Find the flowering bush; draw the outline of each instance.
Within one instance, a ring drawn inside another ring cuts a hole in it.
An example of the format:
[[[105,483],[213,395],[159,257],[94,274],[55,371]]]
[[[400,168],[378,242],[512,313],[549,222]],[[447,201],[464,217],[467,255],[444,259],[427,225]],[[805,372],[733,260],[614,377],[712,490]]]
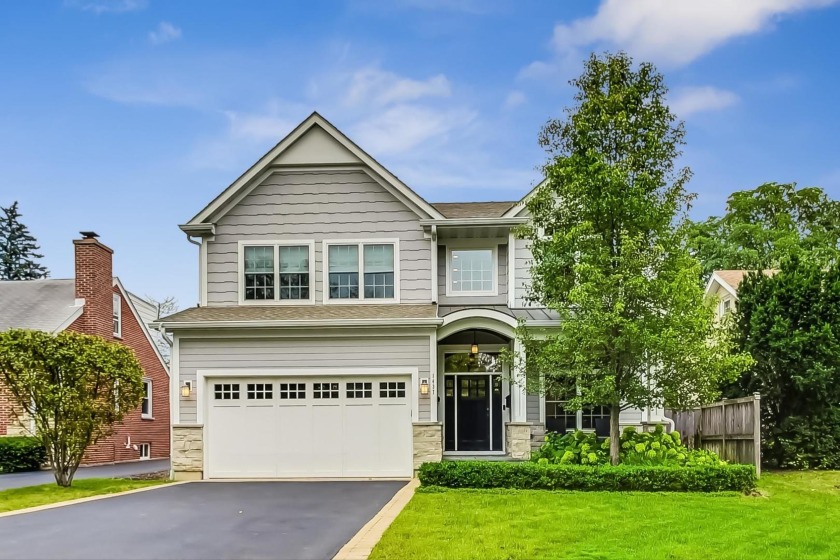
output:
[[[634,427],[625,428],[620,437],[620,459],[622,464],[655,466],[660,465],[683,466],[717,466],[725,464],[716,454],[703,450],[690,451],[682,444],[679,432],[666,433],[660,424],[653,432],[637,432]],[[532,454],[532,461],[544,464],[562,464],[603,465],[609,463],[609,439],[604,439],[599,441],[595,434],[577,431],[565,434],[551,433],[546,435],[545,442],[538,451]]]

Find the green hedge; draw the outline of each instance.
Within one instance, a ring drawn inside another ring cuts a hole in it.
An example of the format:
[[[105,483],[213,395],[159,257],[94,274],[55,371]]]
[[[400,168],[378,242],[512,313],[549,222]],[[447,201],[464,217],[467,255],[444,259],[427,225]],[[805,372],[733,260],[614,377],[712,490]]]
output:
[[[38,438],[30,437],[0,437],[0,473],[8,473],[26,471],[38,470],[45,461],[45,449]]]
[[[424,463],[419,470],[419,479],[422,485],[455,488],[500,488],[601,491],[666,491],[685,492],[750,491],[756,487],[756,474],[753,466],[743,465],[702,466],[698,467],[622,465],[616,466],[596,466],[545,464],[526,462],[446,461],[438,463]]]

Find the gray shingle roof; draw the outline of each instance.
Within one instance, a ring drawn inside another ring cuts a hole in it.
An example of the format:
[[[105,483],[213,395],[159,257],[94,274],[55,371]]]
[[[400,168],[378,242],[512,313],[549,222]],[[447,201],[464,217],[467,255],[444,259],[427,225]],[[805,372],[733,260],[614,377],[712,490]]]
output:
[[[75,306],[75,281],[71,279],[47,279],[45,280],[17,281],[0,281],[0,331],[16,328],[21,328],[53,332],[66,325],[67,321],[81,308]]]
[[[282,305],[260,306],[238,306],[196,307],[187,309],[161,319],[161,323],[224,322],[257,321],[295,321],[393,319],[436,319],[436,306],[432,304],[352,304],[346,305],[287,306]]]
[[[504,213],[515,205],[518,201],[506,201],[502,202],[460,202],[432,203],[432,206],[447,218],[453,219],[466,218],[480,218],[501,217]]]

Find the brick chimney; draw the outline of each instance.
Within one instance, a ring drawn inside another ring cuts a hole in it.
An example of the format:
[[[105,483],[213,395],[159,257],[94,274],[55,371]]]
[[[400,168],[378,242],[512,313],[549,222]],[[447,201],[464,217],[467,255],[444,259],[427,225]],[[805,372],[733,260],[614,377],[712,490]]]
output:
[[[113,250],[97,240],[98,235],[94,232],[81,232],[82,239],[74,240],[75,256],[75,297],[85,299],[84,311],[75,323],[79,332],[100,336],[107,339],[113,339],[113,285],[112,262]]]

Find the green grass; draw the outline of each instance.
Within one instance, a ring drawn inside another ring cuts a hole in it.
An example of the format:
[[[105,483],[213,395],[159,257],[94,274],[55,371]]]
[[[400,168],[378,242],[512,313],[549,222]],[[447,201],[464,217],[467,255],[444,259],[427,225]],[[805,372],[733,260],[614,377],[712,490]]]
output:
[[[53,484],[42,485],[11,489],[0,491],[0,513],[37,506],[77,499],[91,496],[107,494],[162,484],[164,480],[95,479],[75,480],[70,488],[63,488]]]
[[[711,558],[719,559],[766,558],[840,558],[840,472],[787,472],[763,474],[759,485],[760,497],[736,494],[630,493],[492,490],[420,489],[373,550],[371,560],[447,558],[509,559],[556,558],[600,559],[631,558],[682,559]]]

